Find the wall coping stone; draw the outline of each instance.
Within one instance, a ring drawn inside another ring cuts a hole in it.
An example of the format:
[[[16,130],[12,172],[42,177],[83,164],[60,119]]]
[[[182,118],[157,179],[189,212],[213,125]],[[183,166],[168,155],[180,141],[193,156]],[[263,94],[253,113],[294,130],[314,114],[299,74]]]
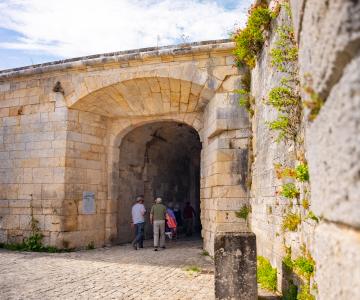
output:
[[[10,79],[9,78],[33,75],[56,71],[87,67],[88,66],[100,65],[138,60],[148,61],[154,58],[165,56],[179,56],[203,53],[218,52],[224,51],[227,52],[235,48],[235,43],[228,39],[220,39],[218,40],[211,40],[158,47],[151,47],[114,52],[78,57],[44,63],[9,69],[0,70],[0,80]]]

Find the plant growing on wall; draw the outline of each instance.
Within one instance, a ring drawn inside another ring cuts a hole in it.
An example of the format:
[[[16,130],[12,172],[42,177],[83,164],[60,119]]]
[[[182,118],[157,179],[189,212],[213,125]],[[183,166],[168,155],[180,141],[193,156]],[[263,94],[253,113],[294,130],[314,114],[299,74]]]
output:
[[[302,182],[309,181],[309,174],[308,165],[305,163],[300,163],[295,169],[296,175],[296,179],[297,179]]]
[[[304,284],[306,285],[301,286],[300,293],[298,293],[297,298],[297,300],[315,300],[315,298],[310,292],[310,285],[308,284]]]
[[[265,36],[264,32],[269,28],[272,18],[272,14],[271,10],[267,6],[266,0],[261,2],[261,3],[253,7],[249,10],[249,14],[247,23],[245,28],[237,31],[233,34],[232,38],[236,44],[234,54],[236,57],[238,64],[243,64],[247,65],[250,69],[254,68],[256,63],[256,57],[262,48],[265,40]]]
[[[280,164],[274,164],[276,175],[278,179],[291,178],[298,180],[300,182],[304,182],[309,181],[309,174],[308,165],[304,162],[302,162],[294,168],[285,167]]]
[[[241,218],[245,220],[246,220],[248,216],[251,211],[251,207],[246,205],[243,205],[240,209],[240,210],[235,212],[236,217]]]
[[[286,183],[288,184],[284,184],[281,188],[280,195],[281,195],[289,199],[293,199],[298,197],[300,193],[298,189],[296,187],[294,183]]]
[[[289,63],[293,63],[297,61],[298,57],[298,48],[295,41],[294,32],[292,26],[284,25],[277,28],[278,39],[275,43],[275,47],[271,49],[270,55],[271,57],[271,65],[275,67],[280,72],[290,73],[293,75],[297,75],[295,73],[291,73],[289,69]]]
[[[295,272],[296,273],[308,280],[312,277],[315,269],[315,263],[311,256],[306,257],[304,256],[300,256],[293,261],[293,269]]]
[[[305,280],[304,284],[300,283],[299,287],[294,286],[294,285],[291,279],[289,283],[289,287],[287,291],[285,291],[283,299],[294,300],[302,299],[307,300],[316,299],[310,292],[310,278],[314,276],[315,268],[315,262],[306,248],[304,244],[301,248],[303,254],[293,260],[291,257],[291,247],[286,248],[286,255],[283,259],[282,263],[285,268],[286,272],[290,272],[295,274],[299,276]],[[312,289],[316,289],[316,284],[314,284]]]
[[[33,215],[32,214],[30,223],[31,229],[31,234],[29,237],[24,240],[24,248],[29,251],[41,251],[44,247],[42,243],[43,235],[40,230],[38,226],[38,220],[35,219]]]
[[[297,300],[298,293],[298,289],[296,285],[294,285],[292,281],[291,281],[288,288],[284,293],[282,299],[283,300]]]
[[[285,141],[294,141],[296,140],[301,118],[301,100],[298,89],[299,82],[297,76],[297,67],[296,63],[298,58],[298,48],[295,40],[293,28],[290,21],[289,23],[278,27],[276,31],[277,35],[277,39],[274,46],[270,51],[271,65],[279,72],[283,75],[279,86],[275,87],[269,92],[267,104],[275,108],[278,112],[278,117],[274,120],[267,123],[270,130],[277,132],[276,142]],[[283,3],[282,5],[290,15],[290,10],[287,3]]]
[[[306,219],[311,219],[318,223],[319,222],[319,218],[311,211],[309,211],[307,217],[306,215]]]
[[[279,179],[290,178],[294,178],[296,177],[296,173],[293,168],[285,167],[281,164],[277,163],[273,165],[276,173],[276,177]]]
[[[257,280],[261,287],[268,290],[272,291],[276,291],[277,285],[277,269],[272,267],[269,261],[269,260],[262,256],[258,256],[257,259]]]
[[[30,234],[27,238],[23,239],[23,242],[19,243],[10,243],[8,244],[0,243],[0,248],[4,248],[10,250],[26,251],[41,252],[51,252],[49,253],[58,252],[62,252],[55,247],[49,246],[44,246],[42,242],[44,236],[43,235],[39,227],[39,221],[34,217],[33,212],[33,207],[34,206],[30,205],[31,211],[30,217],[31,217],[29,224],[30,228]]]
[[[240,95],[239,101],[239,105],[243,107],[249,112],[251,118],[254,114],[254,110],[253,108],[255,103],[254,102],[254,98],[248,93],[250,92],[244,89],[239,89],[234,91]]]
[[[310,74],[306,74],[304,78],[305,83],[303,87],[304,92],[308,95],[308,98],[303,100],[303,106],[309,110],[308,117],[308,121],[310,121],[311,122],[315,120],[321,109],[324,103],[322,99],[312,86],[313,86],[313,82],[312,78]]]
[[[302,207],[305,209],[309,209],[310,205],[309,200],[306,198],[305,197],[302,201]]]
[[[289,212],[283,218],[282,227],[283,231],[296,231],[298,227],[298,226],[301,222],[301,217],[300,215],[295,213]]]
[[[268,99],[268,104],[271,105],[279,111],[282,112],[287,112],[289,108],[298,103],[298,98],[289,87],[284,86],[281,86],[274,88],[270,91]]]

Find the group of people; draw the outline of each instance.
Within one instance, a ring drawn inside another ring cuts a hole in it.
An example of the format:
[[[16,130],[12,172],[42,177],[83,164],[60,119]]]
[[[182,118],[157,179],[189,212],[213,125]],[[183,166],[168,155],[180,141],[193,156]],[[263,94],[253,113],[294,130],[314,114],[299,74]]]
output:
[[[192,235],[193,227],[193,222],[195,215],[195,211],[188,201],[187,202],[182,215],[178,206],[174,211],[172,205],[166,206],[162,203],[162,199],[158,197],[155,202],[150,211],[150,222],[153,227],[154,251],[158,251],[160,248],[165,249],[165,234],[167,233],[170,238],[177,238],[177,226],[183,222],[184,224],[186,235]],[[145,220],[147,211],[144,205],[144,196],[138,196],[135,203],[132,208],[132,224],[135,230],[135,238],[132,243],[133,249],[143,248],[145,225]]]

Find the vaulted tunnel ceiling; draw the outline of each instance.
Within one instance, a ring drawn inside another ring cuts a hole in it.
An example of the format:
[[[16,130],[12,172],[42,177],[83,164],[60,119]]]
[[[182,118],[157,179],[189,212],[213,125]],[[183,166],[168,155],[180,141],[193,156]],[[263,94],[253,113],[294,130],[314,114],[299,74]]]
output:
[[[152,77],[148,78],[139,78],[121,82],[98,90],[87,95],[75,103],[71,108],[92,112],[111,117],[158,115],[174,112],[192,112],[200,110],[202,107],[199,102],[201,98],[204,102],[211,97],[214,92],[203,86],[187,81],[165,77]]]

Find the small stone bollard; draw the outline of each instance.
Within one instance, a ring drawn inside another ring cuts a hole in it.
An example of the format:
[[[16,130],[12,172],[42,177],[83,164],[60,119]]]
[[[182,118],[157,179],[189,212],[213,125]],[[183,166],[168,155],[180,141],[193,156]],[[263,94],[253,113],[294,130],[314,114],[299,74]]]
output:
[[[228,300],[256,300],[257,298],[256,257],[256,237],[254,233],[248,232],[241,232],[237,233],[218,233],[215,238],[215,293],[216,299],[223,300],[227,299]]]

